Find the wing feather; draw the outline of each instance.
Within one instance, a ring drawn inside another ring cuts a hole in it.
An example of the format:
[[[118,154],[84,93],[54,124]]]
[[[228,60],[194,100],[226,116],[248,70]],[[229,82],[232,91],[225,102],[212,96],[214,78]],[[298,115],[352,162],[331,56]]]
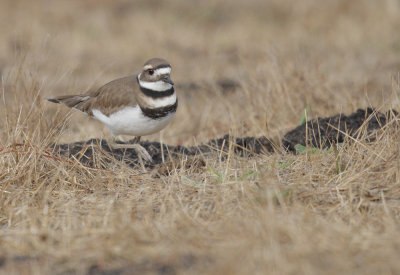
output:
[[[131,106],[133,107],[137,105],[137,101],[135,95],[135,89],[139,89],[136,79],[136,74],[131,76],[125,77],[114,80],[108,83],[96,90],[86,94],[76,95],[66,95],[48,99],[51,102],[64,104],[69,107],[77,109],[92,116],[93,116],[93,110],[96,109],[108,116],[125,106]]]

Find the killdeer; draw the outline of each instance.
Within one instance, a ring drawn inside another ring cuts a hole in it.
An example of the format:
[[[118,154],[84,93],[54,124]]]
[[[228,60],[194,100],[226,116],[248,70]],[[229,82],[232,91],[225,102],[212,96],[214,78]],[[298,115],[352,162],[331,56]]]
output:
[[[167,126],[175,115],[178,104],[177,96],[173,87],[174,83],[170,78],[171,66],[166,60],[159,58],[154,58],[149,60],[144,64],[142,72],[137,75],[133,75],[117,79],[110,82],[92,92],[75,95],[66,95],[48,99],[50,102],[61,103],[71,108],[76,109],[98,120],[107,126],[110,131],[112,138],[110,144],[112,148],[134,148],[140,154],[148,160],[152,160],[150,156],[144,148],[139,145],[140,137],[158,132]],[[117,144],[116,139],[118,135],[128,135],[135,136],[134,144]]]

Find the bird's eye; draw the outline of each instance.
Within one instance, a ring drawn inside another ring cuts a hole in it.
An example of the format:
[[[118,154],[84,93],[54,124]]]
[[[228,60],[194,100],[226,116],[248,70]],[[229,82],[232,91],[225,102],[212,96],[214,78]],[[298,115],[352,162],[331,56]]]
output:
[[[153,69],[149,69],[148,72],[149,75],[153,75],[154,74],[154,70]]]

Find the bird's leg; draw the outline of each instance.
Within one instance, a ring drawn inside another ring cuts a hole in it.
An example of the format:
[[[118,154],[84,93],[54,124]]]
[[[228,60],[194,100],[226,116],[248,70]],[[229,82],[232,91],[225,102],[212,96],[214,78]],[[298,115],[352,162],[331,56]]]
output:
[[[116,136],[111,136],[111,138],[107,141],[109,142],[107,142],[111,150],[112,149],[117,149],[117,146],[121,145],[116,143],[117,139]]]
[[[116,136],[112,136],[110,140],[109,139],[108,144],[111,150],[112,149],[121,149],[128,148],[127,145],[128,144],[118,144],[117,142],[117,138]]]
[[[133,144],[117,144],[116,142],[116,138],[114,137],[113,136],[110,143],[110,147],[113,149],[129,149],[131,148],[135,150],[138,156],[140,161],[141,161],[141,157],[147,161],[150,162],[152,162],[152,158],[145,148],[140,145],[139,142],[141,138],[142,137],[138,136],[136,137],[135,138]]]
[[[134,139],[133,145],[134,144],[136,144],[140,142],[141,136],[136,136]]]

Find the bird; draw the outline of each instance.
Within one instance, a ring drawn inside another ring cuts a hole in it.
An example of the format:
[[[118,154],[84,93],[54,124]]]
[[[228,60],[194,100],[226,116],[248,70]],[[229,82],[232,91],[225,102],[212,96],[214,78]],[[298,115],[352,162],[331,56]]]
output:
[[[174,82],[170,79],[171,69],[171,65],[167,60],[160,58],[152,58],[145,63],[140,73],[116,79],[91,92],[72,95],[63,95],[46,99],[51,102],[63,104],[70,108],[78,110],[103,123],[109,129],[111,136],[110,147],[114,149],[125,148],[131,148],[135,149],[139,156],[143,156],[146,160],[151,161],[151,157],[148,153],[139,143],[141,137],[158,132],[165,128],[172,120],[177,110],[178,104],[178,99],[174,87]],[[135,137],[133,144],[120,144],[116,142],[119,135],[129,135]]]

